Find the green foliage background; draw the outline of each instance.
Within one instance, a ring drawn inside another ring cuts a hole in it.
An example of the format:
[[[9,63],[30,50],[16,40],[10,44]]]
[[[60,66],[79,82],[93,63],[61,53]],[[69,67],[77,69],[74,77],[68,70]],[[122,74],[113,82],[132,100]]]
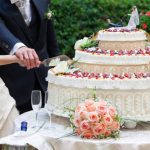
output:
[[[71,57],[75,56],[74,55],[74,45],[76,41],[83,38],[84,37],[88,37],[94,33],[96,33],[101,29],[109,28],[108,27],[108,25],[106,21],[109,17],[111,20],[111,22],[115,23],[119,23],[121,18],[125,15],[130,13],[132,12],[131,8],[135,5],[137,6],[139,13],[142,11],[145,13],[150,10],[150,0],[51,0],[52,6],[52,10],[54,13],[54,22],[56,30],[57,36],[58,41],[61,52],[61,54],[65,54]],[[128,15],[125,20],[124,26],[126,26],[130,17]],[[139,24],[141,25],[137,28],[142,28],[142,24]]]

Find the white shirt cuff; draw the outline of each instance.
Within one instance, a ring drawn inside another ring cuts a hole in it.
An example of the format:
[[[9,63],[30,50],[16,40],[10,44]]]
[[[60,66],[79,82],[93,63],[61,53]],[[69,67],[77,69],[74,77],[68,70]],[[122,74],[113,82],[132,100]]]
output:
[[[21,47],[27,47],[22,43],[16,43],[12,49],[11,50],[9,54],[12,55]]]

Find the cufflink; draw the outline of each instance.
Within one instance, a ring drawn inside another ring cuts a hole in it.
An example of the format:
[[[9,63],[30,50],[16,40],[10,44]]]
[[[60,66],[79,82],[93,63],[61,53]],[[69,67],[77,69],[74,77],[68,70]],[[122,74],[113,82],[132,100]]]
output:
[[[6,44],[4,43],[2,45],[7,49],[10,47]]]

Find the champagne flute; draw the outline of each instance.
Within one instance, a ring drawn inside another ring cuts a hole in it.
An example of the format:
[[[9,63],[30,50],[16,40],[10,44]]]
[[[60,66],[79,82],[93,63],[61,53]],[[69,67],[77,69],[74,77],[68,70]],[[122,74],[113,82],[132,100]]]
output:
[[[33,90],[35,91],[32,91],[31,98],[31,102],[33,110],[36,114],[36,127],[32,127],[35,128],[37,129],[38,127],[38,113],[41,107],[42,100],[41,91],[37,90]]]
[[[53,111],[53,107],[49,104],[48,105],[49,97],[49,92],[47,90],[45,93],[45,108],[48,114],[50,119],[49,120],[49,130],[54,129],[54,127],[52,127],[51,122],[51,115]]]

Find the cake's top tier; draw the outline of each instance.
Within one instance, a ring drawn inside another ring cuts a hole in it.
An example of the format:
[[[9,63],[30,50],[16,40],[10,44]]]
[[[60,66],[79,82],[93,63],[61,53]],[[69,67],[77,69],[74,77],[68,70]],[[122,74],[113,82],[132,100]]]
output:
[[[147,39],[146,36],[145,31],[141,30],[137,30],[139,29],[131,31],[130,31],[126,29],[116,30],[118,29],[105,29],[107,30],[102,30],[98,32],[98,36],[96,40],[105,41],[142,41]]]

